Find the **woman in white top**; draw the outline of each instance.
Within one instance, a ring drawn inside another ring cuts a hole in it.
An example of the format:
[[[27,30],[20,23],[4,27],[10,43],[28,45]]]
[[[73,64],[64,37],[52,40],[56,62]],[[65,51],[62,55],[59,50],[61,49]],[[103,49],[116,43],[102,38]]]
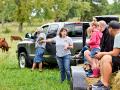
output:
[[[70,49],[73,48],[73,42],[71,38],[67,36],[67,31],[69,31],[65,28],[62,28],[59,32],[59,34],[55,37],[51,39],[43,40],[41,41],[44,42],[56,42],[56,57],[58,65],[60,70],[61,78],[61,82],[63,82],[66,78],[67,76],[67,80],[70,81],[70,56],[71,54]]]

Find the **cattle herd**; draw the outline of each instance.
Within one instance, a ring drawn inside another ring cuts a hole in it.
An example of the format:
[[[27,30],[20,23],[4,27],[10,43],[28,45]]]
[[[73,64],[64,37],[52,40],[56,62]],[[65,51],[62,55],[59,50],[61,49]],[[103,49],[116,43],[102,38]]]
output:
[[[2,52],[8,52],[10,47],[8,44],[8,43],[5,38],[0,38],[0,47],[2,50]],[[13,40],[20,40],[21,42],[22,38],[19,36],[11,36],[10,38],[12,43]]]

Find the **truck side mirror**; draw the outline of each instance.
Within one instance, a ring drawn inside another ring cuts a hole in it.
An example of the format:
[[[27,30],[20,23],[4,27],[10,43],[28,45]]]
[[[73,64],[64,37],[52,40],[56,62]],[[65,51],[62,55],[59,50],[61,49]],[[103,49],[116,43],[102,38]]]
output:
[[[26,33],[25,36],[25,38],[31,38],[32,36],[32,34],[28,33]]]

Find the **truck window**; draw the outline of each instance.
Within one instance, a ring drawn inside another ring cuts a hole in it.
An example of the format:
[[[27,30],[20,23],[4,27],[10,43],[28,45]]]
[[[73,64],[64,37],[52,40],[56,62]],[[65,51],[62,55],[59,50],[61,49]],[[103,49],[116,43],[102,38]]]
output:
[[[49,26],[51,27],[50,28],[47,35],[47,38],[52,38],[56,36],[57,31],[59,27],[59,25],[57,24],[53,24]]]
[[[56,33],[58,29],[59,26],[57,24],[54,24],[50,25],[50,28],[48,33]]]
[[[46,25],[42,27],[45,34],[49,31],[48,30],[49,25]]]
[[[83,31],[82,24],[78,23],[73,23],[69,24],[65,24],[64,27],[68,29],[68,36],[71,37],[82,37]]]

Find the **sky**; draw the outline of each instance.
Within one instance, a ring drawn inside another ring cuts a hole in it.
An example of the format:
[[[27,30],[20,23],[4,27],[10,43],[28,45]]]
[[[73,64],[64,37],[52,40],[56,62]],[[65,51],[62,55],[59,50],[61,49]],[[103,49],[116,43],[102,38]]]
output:
[[[113,0],[108,0],[109,4],[112,4],[113,2]]]

